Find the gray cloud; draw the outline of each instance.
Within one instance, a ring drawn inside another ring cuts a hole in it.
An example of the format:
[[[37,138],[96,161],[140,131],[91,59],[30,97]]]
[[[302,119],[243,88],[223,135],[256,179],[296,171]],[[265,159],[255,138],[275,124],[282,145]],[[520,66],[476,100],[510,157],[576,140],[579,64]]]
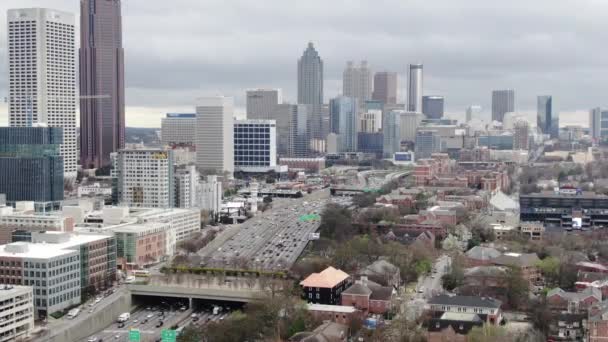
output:
[[[246,0],[123,0],[128,107],[155,109],[192,106],[196,96],[221,93],[236,97],[237,104],[243,106],[244,90],[253,87],[281,87],[287,99],[295,99],[296,61],[309,41],[313,41],[325,62],[326,78],[326,97],[335,96],[340,90],[341,74],[346,61],[366,59],[374,69],[399,71],[404,76],[407,63],[420,62],[425,63],[425,93],[445,95],[448,112],[462,112],[467,105],[477,103],[489,108],[491,89],[515,88],[518,110],[529,111],[535,108],[536,94],[551,94],[561,110],[567,112],[608,105],[605,95],[608,73],[607,46],[608,25],[603,17],[608,9],[608,3],[600,0],[514,0],[501,2],[482,0],[369,0],[365,1],[343,0],[250,1]],[[43,6],[79,13],[77,0],[2,0],[0,9]],[[0,62],[6,66],[4,34],[0,40]],[[6,94],[6,72],[0,74],[0,91]]]

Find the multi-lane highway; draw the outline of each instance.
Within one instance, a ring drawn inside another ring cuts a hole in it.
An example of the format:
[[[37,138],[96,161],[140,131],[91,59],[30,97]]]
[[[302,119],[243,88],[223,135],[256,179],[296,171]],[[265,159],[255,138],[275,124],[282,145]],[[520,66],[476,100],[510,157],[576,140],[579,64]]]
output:
[[[282,270],[290,268],[300,255],[309,241],[310,234],[318,230],[320,223],[319,217],[329,199],[329,193],[326,189],[295,200],[280,200],[276,199],[271,210],[256,216],[242,224],[231,227],[224,231],[211,243],[199,252],[206,265],[217,267],[230,267],[237,259],[246,260],[251,263],[250,267],[267,270]]]

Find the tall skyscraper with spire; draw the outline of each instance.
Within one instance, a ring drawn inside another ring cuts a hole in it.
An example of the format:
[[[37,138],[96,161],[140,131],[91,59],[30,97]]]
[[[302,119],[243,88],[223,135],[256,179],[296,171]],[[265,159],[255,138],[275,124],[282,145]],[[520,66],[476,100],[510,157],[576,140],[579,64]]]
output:
[[[97,168],[111,165],[110,154],[124,147],[125,139],[124,52],[122,42],[122,29],[121,0],[81,0],[80,45],[80,113],[81,117],[80,124],[80,156],[81,164],[84,169]]]
[[[312,42],[309,42],[307,47],[302,56],[298,61],[298,104],[305,104],[310,106],[309,127],[309,136],[314,139],[324,139],[322,125],[323,87],[323,61],[314,47]]]
[[[30,127],[38,123],[45,124],[50,127],[62,128],[63,142],[60,148],[63,164],[65,178],[75,180],[77,175],[76,97],[75,32],[73,14],[51,9],[29,8],[8,10],[8,55],[9,77],[9,126],[14,127]]]
[[[415,112],[422,112],[423,81],[423,64],[409,64],[409,77],[408,96],[408,100],[407,105],[408,111]]]

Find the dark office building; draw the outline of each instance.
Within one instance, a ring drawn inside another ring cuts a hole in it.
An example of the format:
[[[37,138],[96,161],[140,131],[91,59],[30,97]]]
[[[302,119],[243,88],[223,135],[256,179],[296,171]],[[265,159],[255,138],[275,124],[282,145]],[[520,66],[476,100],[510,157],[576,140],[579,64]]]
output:
[[[383,151],[384,136],[382,132],[376,133],[359,132],[358,134],[357,145],[358,143],[357,150],[359,152],[376,154],[379,159],[382,155]]]
[[[520,220],[524,222],[532,222],[534,221],[543,222],[546,227],[560,227],[569,230],[585,230],[592,227],[608,227],[608,196],[598,194],[591,192],[584,192],[577,189],[569,189],[563,188],[558,191],[553,192],[547,191],[524,195],[520,195]]]
[[[444,96],[423,96],[422,101],[422,111],[428,119],[441,119],[444,114]]]
[[[0,193],[6,194],[6,199],[9,203],[17,201],[52,202],[57,202],[63,200],[63,190],[64,178],[63,159],[60,154],[60,145],[63,140],[63,132],[61,128],[39,127],[0,127]]]

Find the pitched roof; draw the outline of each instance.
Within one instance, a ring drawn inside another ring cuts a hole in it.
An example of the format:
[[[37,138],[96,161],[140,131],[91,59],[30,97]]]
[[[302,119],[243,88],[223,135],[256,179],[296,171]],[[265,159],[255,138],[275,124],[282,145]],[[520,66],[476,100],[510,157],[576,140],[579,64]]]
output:
[[[514,200],[502,192],[500,191],[490,199],[490,205],[499,210],[504,211],[515,210],[519,209],[519,203]]]
[[[300,285],[304,287],[333,288],[341,282],[351,277],[346,273],[341,270],[331,267],[331,266],[319,273],[313,273],[307,277],[307,278],[300,282]]]
[[[478,266],[476,267],[468,268],[464,270],[464,275],[467,276],[502,276],[506,275],[506,268],[499,266]]]
[[[499,265],[512,266],[523,267],[527,267],[536,265],[540,260],[536,254],[537,253],[529,253],[525,254],[517,253],[506,253],[492,260],[493,263]]]
[[[476,246],[467,251],[466,254],[468,258],[479,260],[490,260],[496,258],[501,255],[500,252],[493,248],[480,246]]]
[[[355,283],[347,289],[346,290],[342,292],[342,294],[353,295],[357,295],[368,296],[372,293],[371,289],[367,286],[363,284],[359,283]]]
[[[387,261],[382,259],[380,259],[369,265],[362,271],[362,274],[366,274],[369,275],[374,274],[378,274],[383,275],[388,272],[397,272],[398,268],[394,265]],[[392,231],[388,232],[392,234]]]
[[[459,296],[439,295],[432,298],[427,302],[430,304],[445,305],[449,305],[469,307],[497,308],[501,308],[502,302],[499,300],[487,297],[467,296]]]
[[[578,302],[583,300],[589,297],[595,297],[598,301],[602,301],[602,295],[601,290],[596,287],[588,287],[583,290],[579,292],[571,292],[565,291],[560,288],[555,288],[551,290],[547,293],[547,298],[552,296],[557,295],[571,302]]]

